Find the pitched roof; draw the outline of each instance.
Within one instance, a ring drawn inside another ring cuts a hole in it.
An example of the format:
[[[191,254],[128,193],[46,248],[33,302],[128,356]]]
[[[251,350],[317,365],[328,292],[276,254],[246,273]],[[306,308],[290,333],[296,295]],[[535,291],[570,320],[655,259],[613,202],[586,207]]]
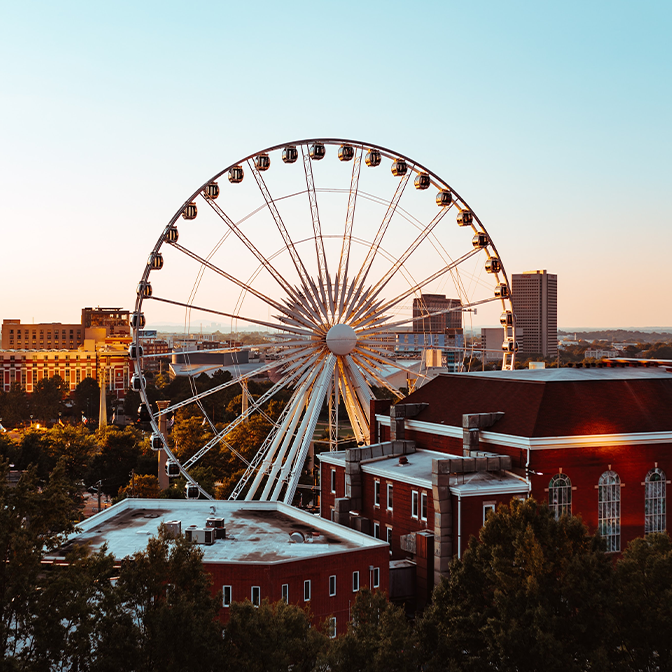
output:
[[[539,437],[672,431],[672,375],[663,369],[643,368],[610,369],[555,369],[485,372],[440,375],[405,399],[404,403],[426,402],[430,405],[420,412],[414,420],[462,427],[462,414],[504,411],[504,415],[489,431],[526,437]]]

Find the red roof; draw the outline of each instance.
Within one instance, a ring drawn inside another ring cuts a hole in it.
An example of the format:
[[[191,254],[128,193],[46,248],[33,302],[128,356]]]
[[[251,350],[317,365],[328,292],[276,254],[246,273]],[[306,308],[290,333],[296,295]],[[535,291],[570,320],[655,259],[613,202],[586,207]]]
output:
[[[410,403],[426,402],[430,405],[412,419],[462,427],[462,414],[504,411],[504,415],[489,431],[525,437],[539,437],[672,431],[672,375],[662,369],[621,369],[557,369],[485,372],[439,375],[403,401]]]

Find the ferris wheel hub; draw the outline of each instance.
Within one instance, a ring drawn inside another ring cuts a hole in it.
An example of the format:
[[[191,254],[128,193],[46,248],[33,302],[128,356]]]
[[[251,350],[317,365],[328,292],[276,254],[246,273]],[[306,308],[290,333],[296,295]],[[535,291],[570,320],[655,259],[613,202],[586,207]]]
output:
[[[356,331],[349,325],[340,323],[331,327],[327,333],[326,338],[327,347],[333,354],[343,356],[349,354],[355,348],[357,341]]]

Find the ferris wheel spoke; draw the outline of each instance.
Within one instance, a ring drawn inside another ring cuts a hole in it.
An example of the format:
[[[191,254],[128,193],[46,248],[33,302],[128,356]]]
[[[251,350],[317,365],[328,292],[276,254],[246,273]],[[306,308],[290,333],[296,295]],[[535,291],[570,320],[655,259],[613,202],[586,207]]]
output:
[[[359,347],[354,351],[371,360],[397,369],[401,371],[404,371],[416,377],[427,378],[424,374],[421,374],[398,363],[398,361],[391,359],[375,351],[365,347],[359,348]]]
[[[282,237],[305,291],[306,298],[313,303],[313,308],[319,312],[319,307],[310,294],[309,287],[309,275],[299,255],[283,221],[276,204],[270,193],[261,173],[257,169],[253,162],[248,160],[248,164],[271,214]]]
[[[214,446],[224,437],[232,431],[248,418],[256,408],[270,400],[277,392],[288,384],[288,379],[284,377],[274,385],[258,399],[253,401],[243,413],[235,420],[221,430],[209,441],[183,464],[184,469],[188,469],[198,461]]]
[[[396,297],[388,301],[380,307],[379,312],[383,312],[387,311],[427,285],[453,270],[466,260],[479,253],[481,251],[475,248],[471,250],[433,274],[422,280],[406,290]],[[363,326],[376,317],[376,315],[373,315],[362,322],[357,326]]]
[[[376,298],[392,278],[418,248],[421,244],[433,231],[449,210],[451,206],[442,208],[420,234],[407,249],[398,259],[395,263],[373,288],[371,297]]]
[[[320,220],[319,211],[312,168],[312,161],[309,154],[301,144],[304,171],[311,213],[318,266],[318,277],[322,287],[326,284],[329,301],[333,314],[333,301],[331,281],[325,252]]]
[[[381,373],[379,374],[376,370],[376,363],[374,362],[368,363],[365,358],[355,354],[353,357],[354,362],[368,375],[369,379],[377,386],[385,388],[399,399],[403,399],[405,395],[387,381]]]
[[[287,313],[287,309],[280,303],[275,301],[241,280],[221,269],[210,261],[204,259],[194,252],[182,246],[177,243],[173,243],[173,247],[177,249],[203,266],[223,277],[229,281],[283,313]]]
[[[356,393],[343,358],[339,358],[338,362],[339,374],[339,381],[341,388],[341,396],[343,400],[350,423],[358,443],[368,443],[366,418],[365,418]]]
[[[183,302],[168,299],[163,297],[152,296],[145,299],[147,301],[155,301],[183,307],[188,309],[215,315],[227,317],[247,323],[260,325],[268,328],[286,331],[292,334],[310,336],[313,332],[307,330],[276,323],[272,323],[261,320],[232,313],[220,311]]]
[[[261,268],[265,268],[288,295],[295,299],[299,297],[294,293],[294,289],[282,276],[269,261],[250,240],[217,203],[212,199],[204,199],[229,228],[245,245],[252,253],[261,264]]]
[[[286,428],[281,438],[282,442],[278,439],[274,445],[275,450],[273,454],[268,453],[267,466],[268,477],[261,495],[261,500],[267,500],[271,497],[277,499],[277,497],[273,497],[273,492],[278,486],[278,494],[282,487],[282,479],[278,480],[279,475],[286,458],[287,452],[294,439],[297,428],[308,402],[310,390],[320,372],[316,367],[307,378],[305,376],[288,405],[288,415],[286,419]],[[264,474],[263,473],[256,478],[260,484]]]
[[[338,318],[340,321],[342,314],[345,288],[349,265],[350,250],[357,198],[362,156],[364,149],[362,146],[355,154],[353,164],[346,215],[345,226],[336,280],[337,287],[340,293],[339,300],[339,314]]]
[[[363,286],[367,278],[374,260],[400,200],[402,195],[409,180],[412,170],[409,169],[405,175],[400,180],[394,195],[388,206],[387,210],[376,235],[376,236],[356,277],[353,285],[359,287]],[[348,309],[346,316],[350,313]]]
[[[296,436],[280,474],[273,498],[278,500],[284,483],[286,482],[286,488],[284,498],[284,503],[291,504],[293,499],[301,472],[316,425],[324,399],[326,395],[336,359],[335,355],[329,354],[323,363],[318,377],[313,387],[307,409]]]

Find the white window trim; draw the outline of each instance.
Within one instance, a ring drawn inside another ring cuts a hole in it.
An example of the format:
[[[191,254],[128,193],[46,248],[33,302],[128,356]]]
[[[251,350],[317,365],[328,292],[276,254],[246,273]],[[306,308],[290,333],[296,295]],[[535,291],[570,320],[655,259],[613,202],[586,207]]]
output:
[[[223,585],[222,588],[222,603],[223,607],[228,608],[232,601],[232,585]],[[228,590],[228,602],[226,599],[227,588]]]
[[[483,524],[485,524],[487,517],[490,512],[495,512],[496,510],[496,505],[493,503],[484,503],[483,506]]]
[[[352,584],[353,592],[358,592],[360,588],[360,580],[359,571],[353,571],[352,576]]]
[[[373,575],[372,580],[373,588],[379,588],[380,584],[380,568],[378,567],[374,567],[373,570]]]
[[[337,584],[337,580],[336,575],[331,575],[329,578],[329,596],[331,597],[336,596]],[[332,590],[332,578],[333,580],[333,593]]]
[[[419,512],[420,514],[419,505],[420,501],[419,492],[415,490],[412,490],[411,495],[411,517],[415,519],[419,519]]]
[[[336,492],[336,469],[331,468],[330,473],[330,492],[333,494],[337,493]]]
[[[376,479],[374,481],[374,507],[380,508],[380,484],[381,486],[380,480]]]
[[[289,602],[289,584],[282,584],[281,594],[281,598],[287,605]]]
[[[394,501],[393,503],[394,492],[392,483],[388,483],[386,489],[386,510],[393,511],[393,507]]]
[[[304,592],[303,596],[304,598],[304,602],[307,602],[311,600],[311,580],[304,580]]]
[[[335,616],[331,616],[329,620],[329,638],[333,639],[336,638],[337,634],[337,620]]]
[[[376,539],[380,539],[380,523],[376,522],[374,522],[373,527],[373,537]]]
[[[392,529],[394,529],[390,526],[386,526],[386,539],[385,539],[389,545],[389,552],[391,556],[392,554]]]
[[[260,605],[261,601],[261,595],[260,586],[251,586],[251,601],[254,606],[257,607]],[[258,594],[258,601],[255,603],[254,595],[255,591],[256,590]]]
[[[420,498],[420,519],[427,522],[428,504],[427,493],[422,491]],[[425,510],[425,514],[423,516],[423,510]],[[422,505],[424,500],[424,506]]]

